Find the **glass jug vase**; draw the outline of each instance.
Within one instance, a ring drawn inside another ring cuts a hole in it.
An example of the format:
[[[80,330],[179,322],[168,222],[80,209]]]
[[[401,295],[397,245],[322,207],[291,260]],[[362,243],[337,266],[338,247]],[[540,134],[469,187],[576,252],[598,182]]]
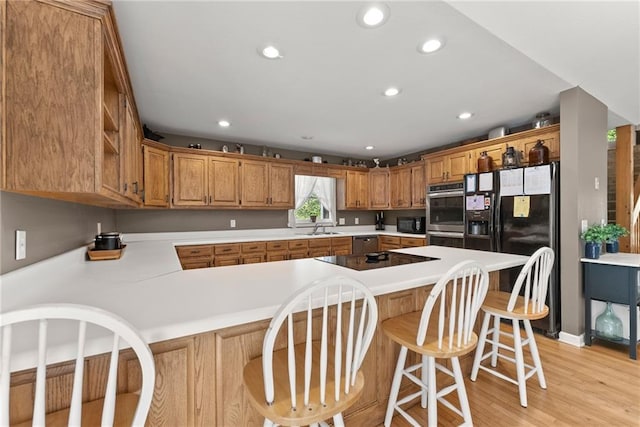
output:
[[[611,302],[607,302],[606,308],[596,319],[596,323],[595,327],[596,331],[596,336],[616,341],[619,341],[623,339],[623,330],[622,321],[617,317],[613,311]]]

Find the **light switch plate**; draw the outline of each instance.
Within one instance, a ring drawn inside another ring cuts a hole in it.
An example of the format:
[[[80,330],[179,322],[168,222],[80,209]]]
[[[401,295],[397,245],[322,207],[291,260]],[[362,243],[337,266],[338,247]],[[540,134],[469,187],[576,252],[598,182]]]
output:
[[[359,225],[359,218],[357,217],[355,217],[355,225]]]
[[[339,218],[339,225],[345,225],[346,221],[345,223],[345,218]]]
[[[16,230],[16,260],[21,260],[26,258],[26,230]]]
[[[231,228],[235,228],[236,226],[236,221],[235,219],[231,219],[230,222],[230,226]]]

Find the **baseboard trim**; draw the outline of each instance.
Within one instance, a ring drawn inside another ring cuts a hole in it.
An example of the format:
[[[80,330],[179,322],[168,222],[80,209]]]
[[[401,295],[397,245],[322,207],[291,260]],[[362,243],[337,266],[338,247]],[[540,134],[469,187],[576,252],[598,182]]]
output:
[[[584,340],[584,334],[576,335],[570,334],[566,332],[561,331],[559,334],[558,340],[561,342],[572,345],[578,347],[582,347],[585,345]]]

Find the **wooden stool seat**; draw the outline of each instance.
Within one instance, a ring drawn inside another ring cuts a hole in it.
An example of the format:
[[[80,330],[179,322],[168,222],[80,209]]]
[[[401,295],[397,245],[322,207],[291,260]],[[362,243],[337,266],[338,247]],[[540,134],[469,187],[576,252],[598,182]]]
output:
[[[512,311],[507,310],[508,304],[512,294],[510,292],[496,291],[489,291],[485,300],[482,306],[482,310],[499,316],[505,318],[515,318],[521,320],[525,319],[532,320],[536,320],[541,319],[547,316],[549,311],[548,306],[545,305],[543,309],[539,311],[535,310],[532,302],[529,302],[529,307],[525,311],[525,300],[523,296],[518,296]]]
[[[418,311],[409,313],[385,320],[381,325],[384,332],[389,338],[412,351],[420,354],[437,358],[449,358],[464,355],[475,349],[477,342],[477,336],[474,332],[467,343],[463,343],[460,347],[454,347],[450,348],[446,347],[438,348],[438,339],[437,322],[430,323],[426,336],[425,342],[422,346],[416,345],[416,333],[420,323],[422,312]],[[449,337],[446,333],[443,337],[443,341],[447,342]],[[458,342],[458,336],[454,333],[453,342]]]
[[[262,356],[252,360],[244,368],[244,384],[251,403],[261,415],[277,424],[288,425],[308,425],[321,420],[329,419],[353,405],[359,398],[363,391],[365,382],[362,372],[357,372],[356,381],[349,393],[345,395],[342,386],[339,400],[335,400],[333,396],[327,399],[324,405],[320,404],[320,387],[319,382],[320,362],[320,343],[316,341],[312,343],[313,353],[311,369],[312,373],[310,391],[310,402],[308,406],[303,406],[304,398],[303,371],[299,372],[296,378],[297,400],[300,406],[294,410],[291,406],[289,396],[290,392],[288,378],[287,349],[279,350],[273,353],[274,365],[273,376],[274,374],[275,402],[270,406],[265,399],[263,375],[262,376],[263,362]],[[301,366],[304,361],[304,344],[298,344],[295,351],[296,359],[296,365]],[[335,378],[328,376],[326,386],[328,390],[335,390]],[[327,372],[334,372],[334,364],[331,358],[327,363]],[[278,399],[284,395],[285,399]]]
[[[116,395],[115,414],[113,427],[131,427],[134,413],[140,397],[138,393],[125,393]],[[82,418],[81,425],[86,427],[99,426],[101,423],[102,412],[104,404],[104,399],[98,399],[93,401],[83,403],[82,408]],[[66,408],[46,415],[45,420],[47,427],[67,427],[69,417],[70,409]],[[21,423],[12,425],[12,427],[32,427],[32,419]]]

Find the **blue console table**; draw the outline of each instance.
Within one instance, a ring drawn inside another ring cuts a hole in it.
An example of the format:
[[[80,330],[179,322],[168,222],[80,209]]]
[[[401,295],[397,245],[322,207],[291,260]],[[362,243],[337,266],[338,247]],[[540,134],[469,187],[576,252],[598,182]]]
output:
[[[608,301],[629,306],[629,338],[614,342],[621,343],[629,346],[629,354],[631,359],[637,359],[638,328],[637,321],[637,306],[640,301],[638,287],[638,271],[640,271],[640,254],[618,253],[614,254],[604,254],[597,260],[582,258],[585,307],[585,345],[591,345],[592,338],[605,339],[596,335],[596,330],[591,328],[591,299]]]

